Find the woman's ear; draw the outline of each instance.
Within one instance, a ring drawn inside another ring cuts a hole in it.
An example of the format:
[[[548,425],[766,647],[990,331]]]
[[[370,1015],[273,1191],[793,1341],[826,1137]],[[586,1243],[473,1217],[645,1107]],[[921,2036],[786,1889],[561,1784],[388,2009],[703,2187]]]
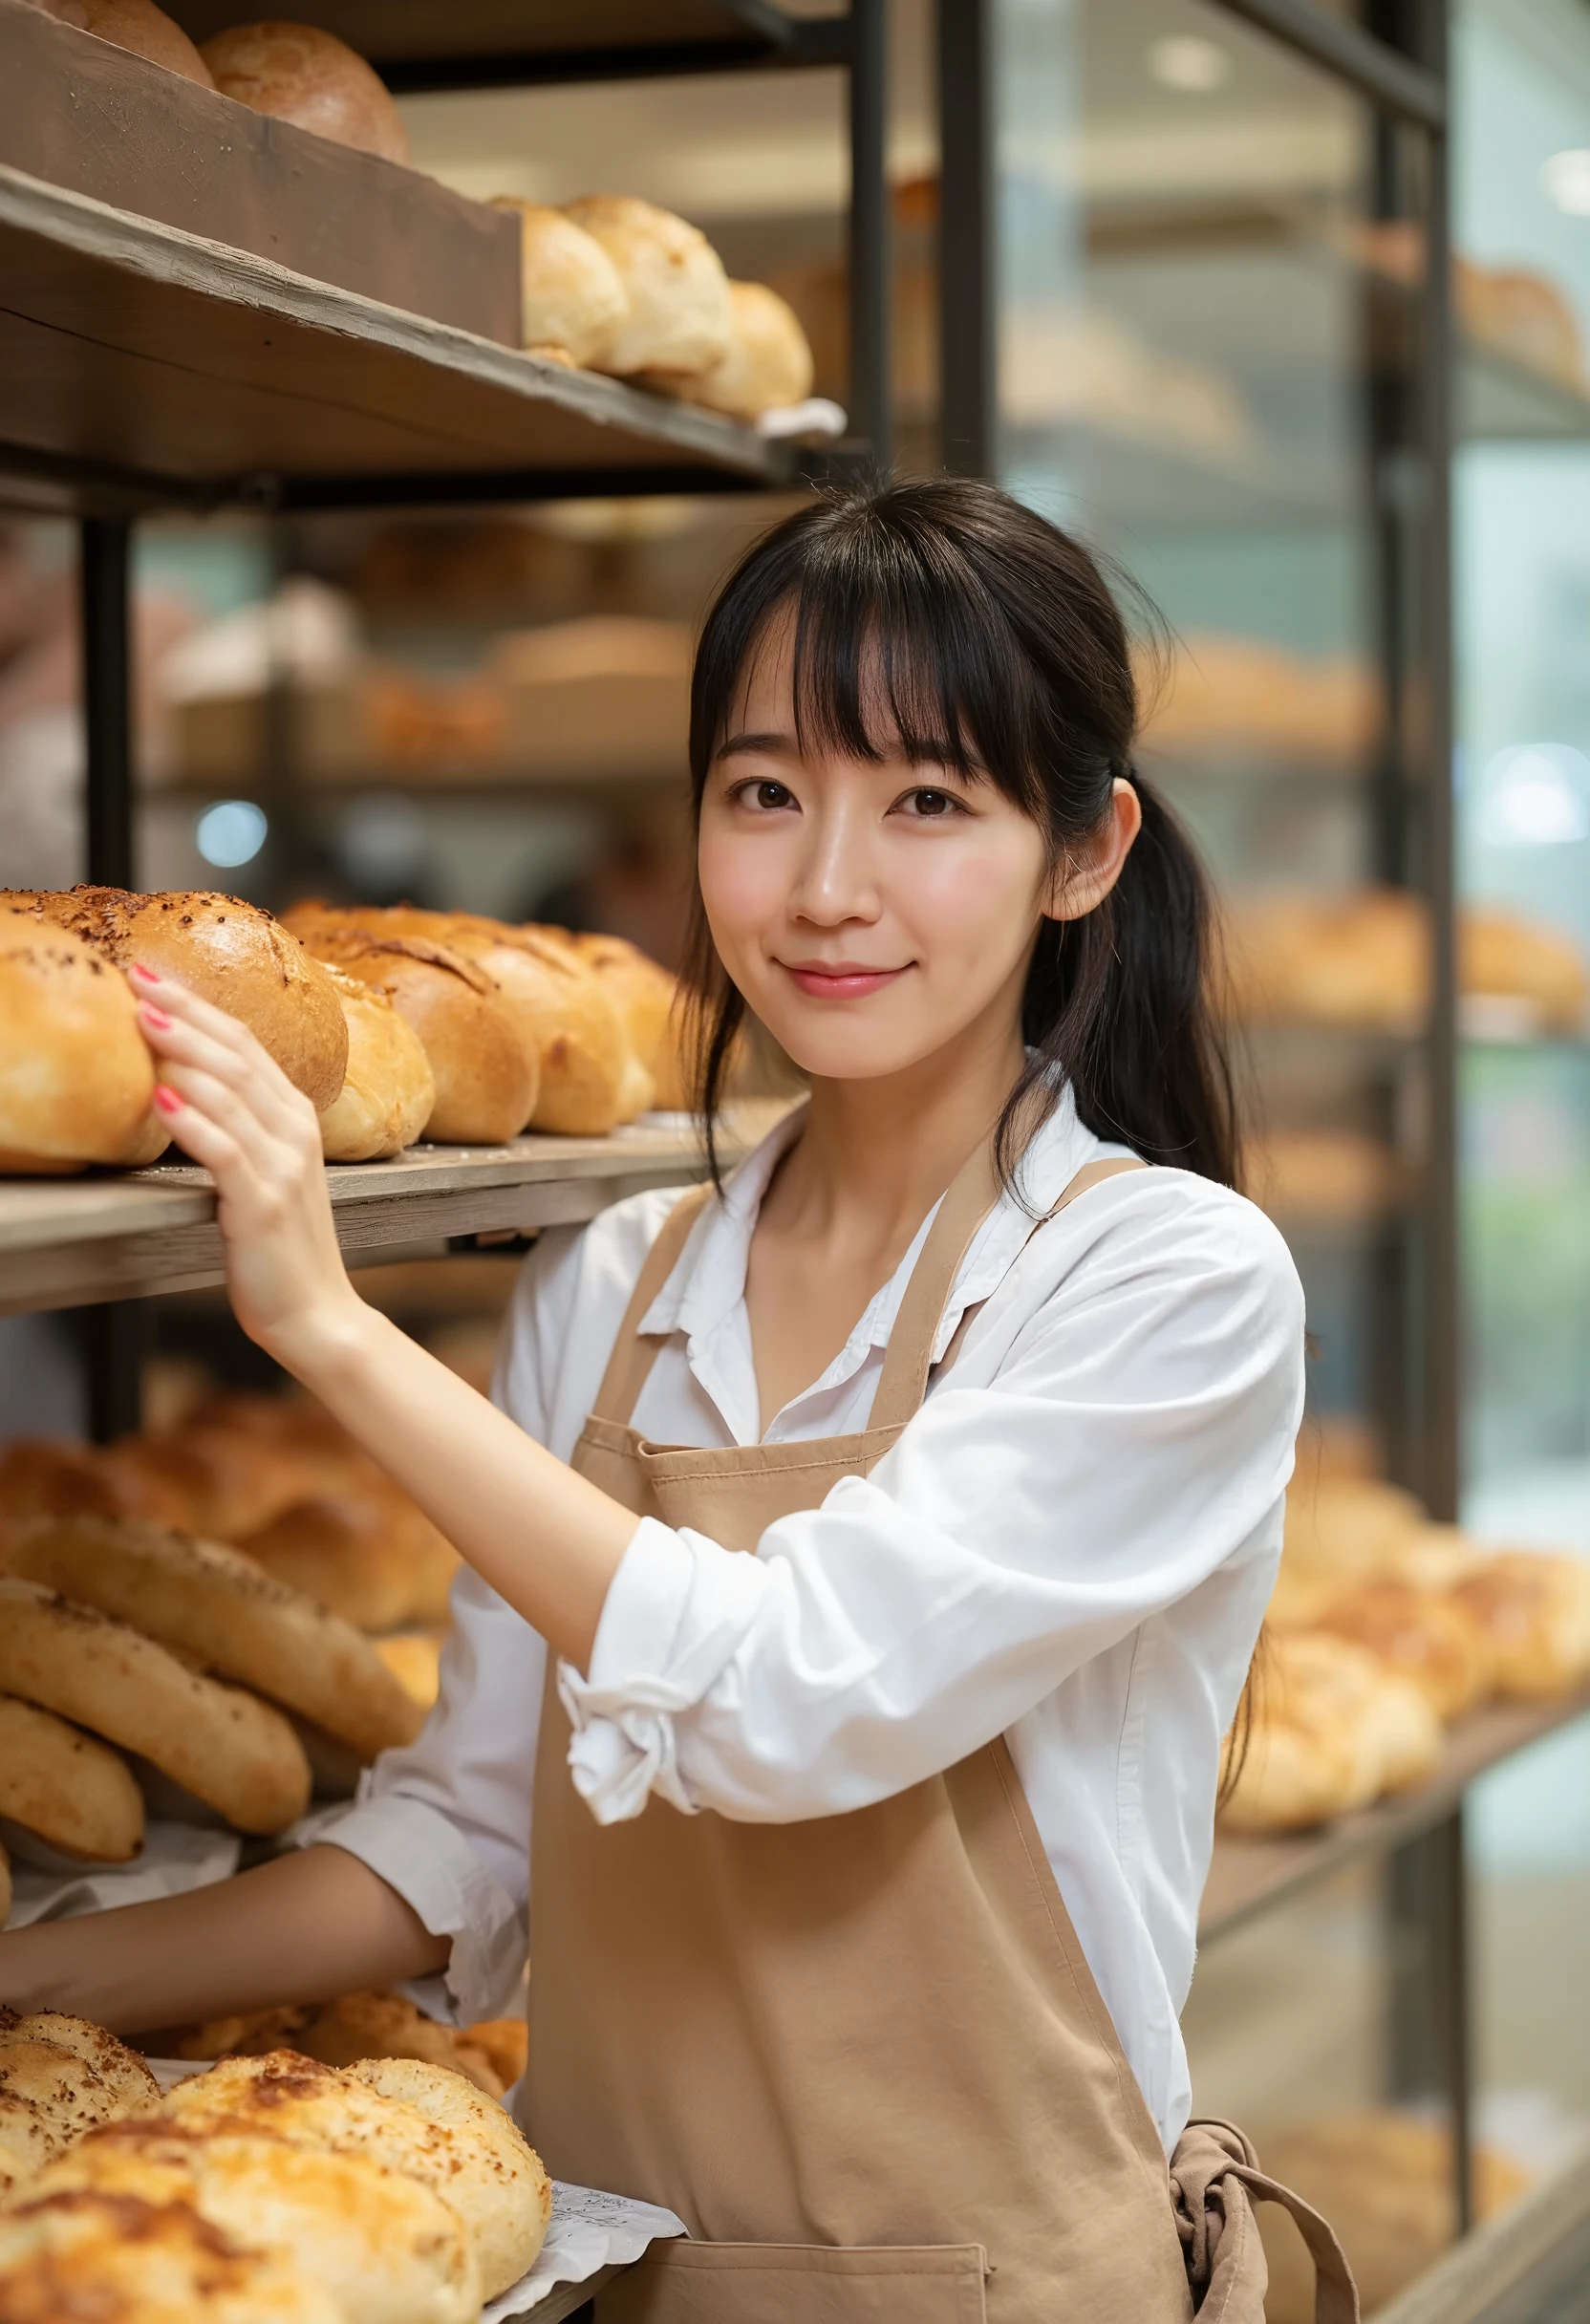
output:
[[[1063,921],[1082,918],[1094,910],[1114,888],[1142,826],[1142,809],[1138,794],[1129,781],[1118,777],[1113,782],[1110,802],[1104,821],[1080,856],[1072,856],[1056,873],[1042,904],[1044,917]]]

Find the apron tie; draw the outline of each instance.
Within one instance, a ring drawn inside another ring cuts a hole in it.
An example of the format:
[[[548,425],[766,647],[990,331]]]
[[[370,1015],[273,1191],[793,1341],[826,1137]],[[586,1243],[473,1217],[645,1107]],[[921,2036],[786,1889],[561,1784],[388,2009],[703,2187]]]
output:
[[[1298,2196],[1261,2171],[1254,2146],[1241,2130],[1225,2120],[1192,2120],[1176,2144],[1170,2168],[1176,2221],[1196,2313],[1208,2324],[1263,2324],[1268,2273],[1253,2206],[1256,2201],[1276,2202],[1290,2213],[1307,2247],[1316,2270],[1316,2324],[1360,2324],[1359,2297],[1343,2248],[1327,2222]]]

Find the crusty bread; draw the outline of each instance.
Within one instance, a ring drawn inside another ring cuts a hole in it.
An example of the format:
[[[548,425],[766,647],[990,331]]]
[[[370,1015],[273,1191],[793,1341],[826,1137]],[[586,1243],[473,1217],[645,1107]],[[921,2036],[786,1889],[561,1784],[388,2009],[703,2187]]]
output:
[[[465,2221],[480,2268],[483,2296],[490,2299],[524,2273],[545,2235],[538,2190],[546,2180],[539,2162],[505,2113],[460,2077],[405,2061],[380,2060],[348,2071],[330,2069],[290,2052],[278,2051],[260,2057],[233,2057],[170,2090],[160,2110],[161,2118],[199,2127],[222,2122],[262,2127],[293,2143],[328,2151],[363,2153],[439,2190]],[[476,2099],[483,2118],[478,2120],[457,2103],[449,2114],[440,2109],[432,2082],[449,2081],[462,2099]],[[397,2076],[432,2077],[399,2084]]]
[[[1439,1717],[1448,1721],[1472,1709],[1490,1693],[1493,1677],[1493,1654],[1484,1629],[1470,1612],[1454,1599],[1394,1581],[1363,1584],[1337,1601],[1321,1617],[1321,1627],[1369,1650],[1382,1665],[1408,1678],[1424,1692]]]
[[[767,412],[802,403],[810,396],[815,376],[812,353],[806,332],[791,307],[775,291],[762,283],[731,281],[731,329],[728,349],[716,364],[687,384],[688,399],[749,422]]]
[[[208,89],[215,86],[212,75],[190,38],[153,0],[31,0],[32,4],[58,20],[76,27]]]
[[[598,241],[612,263],[628,301],[628,311],[595,365],[618,376],[655,372],[697,377],[721,360],[731,341],[731,309],[728,282],[720,259],[699,230],[671,213],[633,196],[585,196],[564,205],[565,214]]]
[[[1258,1667],[1257,1703],[1237,1778],[1220,1812],[1224,1826],[1238,1833],[1296,1830],[1368,1804],[1385,1793],[1405,1789],[1431,1773],[1441,1750],[1441,1725],[1426,1694],[1408,1679],[1384,1668],[1362,1646],[1324,1632],[1303,1631],[1273,1637]]]
[[[145,1822],[142,1796],[125,1761],[114,1751],[51,1712],[11,1695],[0,1694],[0,1814],[63,1854],[90,1861],[125,1862],[137,1857],[142,1847]]]
[[[36,2202],[19,2202],[0,2215],[0,2324],[348,2324],[333,2294],[307,2272],[224,2235],[188,2205],[148,2205],[132,2196],[62,2192]]]
[[[301,1744],[283,1715],[252,1695],[189,1671],[165,1648],[124,1625],[17,1577],[0,1575],[0,1689],[54,1711],[148,1759],[158,1770],[244,1831],[270,1835],[303,1814],[310,1797],[310,1772]]]
[[[448,1591],[458,1564],[457,1552],[413,1503],[396,1494],[321,1494],[297,1502],[239,1545],[271,1576],[318,1603],[359,1630],[378,1633],[446,1615]]]
[[[47,2041],[91,2067],[115,2102],[115,2120],[144,2110],[157,2103],[161,2095],[159,2082],[142,2056],[103,2027],[90,2020],[62,2012],[47,2010],[19,2016],[12,2025],[0,2028],[0,2049],[8,2037]]]
[[[1514,1550],[1490,1557],[1452,1589],[1453,1600],[1484,1631],[1493,1660],[1497,1689],[1505,1695],[1523,1700],[1545,1698],[1567,1691],[1590,1676],[1590,1562],[1574,1555]]]
[[[75,1513],[145,1517],[163,1522],[184,1522],[188,1513],[186,1496],[172,1486],[133,1474],[108,1458],[101,1448],[64,1441],[18,1438],[0,1452],[0,1535],[9,1532],[38,1516]]]
[[[11,1571],[142,1631],[146,1636],[285,1705],[370,1758],[382,1749],[412,1739],[421,1723],[414,1703],[356,1630],[302,1593],[285,1585],[242,1552],[146,1525],[86,1517],[42,1520],[14,1542]]]
[[[0,1173],[66,1172],[92,1163],[112,1165],[147,1157],[155,1076],[153,1060],[139,1026],[136,1001],[123,975],[84,939],[15,906],[0,909]],[[161,1130],[154,1151],[166,1142]]]
[[[294,22],[268,21],[231,26],[204,43],[201,54],[220,92],[255,111],[280,118],[324,138],[404,165],[409,161],[408,137],[389,91],[366,61],[343,42],[322,29]]]
[[[491,974],[517,1011],[524,1034],[534,1049],[539,1063],[539,1090],[529,1126],[547,1134],[602,1135],[645,1107],[651,1085],[634,1093],[627,1078],[634,1058],[614,1002],[577,960],[565,958],[532,930],[454,915],[446,938]]]
[[[120,2123],[90,2135],[47,2166],[30,2187],[30,2200],[80,2192],[138,2198],[153,2206],[183,2205],[239,2244],[263,2249],[330,2291],[350,2324],[473,2324],[481,2303],[475,2254],[462,2221],[440,2195],[362,2155],[312,2153],[269,2136],[217,2130],[206,2137],[164,2121]]]
[[[147,2066],[101,2027],[52,2011],[22,2016],[8,2009],[0,2009],[0,2190],[29,2183],[49,2159],[91,2127],[112,2121],[159,2099],[159,2088]]]
[[[653,1082],[653,1105],[664,1110],[686,1110],[691,1103],[679,990],[676,979],[641,950],[622,937],[585,932],[571,938],[577,956],[610,995],[624,1022],[632,1045]]]
[[[259,1528],[304,1489],[301,1478],[274,1446],[238,1431],[198,1424],[163,1432],[122,1438],[104,1452],[104,1465],[114,1479],[124,1486],[129,1502],[142,1498],[161,1507],[162,1521],[213,1538],[232,1539]]]
[[[562,350],[578,367],[600,365],[628,312],[628,298],[612,259],[597,240],[557,208],[509,196],[496,196],[492,205],[517,214],[520,220],[522,265],[522,343],[531,351]]]
[[[351,1162],[392,1157],[418,1140],[435,1108],[436,1090],[431,1067],[419,1037],[385,996],[371,985],[329,966],[343,1011],[349,1037],[348,1062],[341,1092],[319,1115],[323,1154],[328,1160]]]
[[[177,2055],[186,2058],[217,2059],[232,2055],[263,2056],[285,2048],[332,2067],[348,2067],[369,2057],[414,2057],[464,2074],[491,2098],[501,2098],[506,2087],[481,2054],[464,2057],[461,2034],[423,2015],[408,1998],[388,1990],[366,1990],[346,1994],[325,2004],[283,2008],[210,2021],[179,2040]]]

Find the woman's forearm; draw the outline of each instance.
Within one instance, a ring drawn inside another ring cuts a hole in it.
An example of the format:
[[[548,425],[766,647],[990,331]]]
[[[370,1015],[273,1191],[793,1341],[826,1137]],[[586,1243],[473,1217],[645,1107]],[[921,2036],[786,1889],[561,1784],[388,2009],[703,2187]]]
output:
[[[176,1897],[117,1908],[0,1935],[0,2002],[24,2011],[57,2008],[126,2034],[265,2008],[330,1999],[351,1990],[393,1984],[444,1968],[452,1941],[430,1935],[409,1904],[359,1859],[331,1844],[291,1853],[232,1879]]]

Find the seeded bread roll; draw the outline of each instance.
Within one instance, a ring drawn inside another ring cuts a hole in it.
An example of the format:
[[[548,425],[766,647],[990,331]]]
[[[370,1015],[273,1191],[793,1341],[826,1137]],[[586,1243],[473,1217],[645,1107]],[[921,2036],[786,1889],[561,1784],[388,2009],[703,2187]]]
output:
[[[474,2253],[462,2221],[439,2193],[361,2155],[311,2153],[268,2136],[218,2131],[206,2137],[167,2122],[143,2120],[95,2130],[45,2167],[30,2187],[31,2200],[79,2192],[139,2198],[152,2205],[182,2205],[228,2237],[277,2255],[331,2292],[350,2324],[473,2324],[480,2308],[480,2283]]]
[[[400,164],[409,163],[408,141],[400,117],[387,88],[365,60],[337,37],[315,27],[290,22],[269,21],[229,27],[204,43],[201,54],[220,92],[255,111],[287,120],[313,134]]]
[[[0,1689],[44,1707],[148,1759],[158,1770],[245,1832],[275,1834],[304,1813],[311,1793],[310,1772],[301,1744],[284,1716],[250,1694],[193,1673],[163,1647],[125,1625],[16,1576],[0,1576]]]
[[[814,375],[813,355],[804,329],[791,307],[777,293],[763,284],[734,281],[729,284],[732,335],[723,357],[686,387],[687,399],[749,422],[770,411],[803,403],[811,393]]]
[[[59,21],[70,24],[208,89],[215,86],[211,74],[188,35],[151,0],[31,0],[32,4]]]
[[[13,2205],[0,2218],[0,2324],[348,2324],[333,2294],[309,2274],[247,2243],[233,2242],[187,2205],[150,2205],[132,2196],[67,2192]]]
[[[0,2033],[0,2045],[11,2034],[22,2039],[49,2041],[92,2069],[115,2100],[115,2120],[142,2111],[158,2102],[161,2094],[158,2080],[141,2055],[97,2023],[65,2012],[49,2010],[24,2014]]]
[[[0,909],[0,1173],[66,1174],[92,1163],[114,1165],[149,1158],[154,1076],[153,1059],[138,1025],[136,1001],[121,972],[75,934],[49,923],[39,913],[15,906]],[[160,1130],[154,1152],[167,1141]]]
[[[288,1707],[371,1759],[382,1749],[413,1739],[422,1722],[415,1703],[355,1628],[269,1575],[244,1553],[150,1526],[87,1517],[43,1520],[12,1545],[11,1572],[120,1622]]]
[[[470,2162],[455,2203],[473,2226],[486,2296],[491,2297],[531,2268],[550,2223],[552,2187],[542,2162],[507,2113],[456,2070],[404,2056],[361,2059],[347,2071],[384,2098],[413,2108],[458,2143]]]
[[[145,2065],[103,2029],[58,2012],[47,2012],[21,2017],[9,2009],[0,2009],[0,2188],[11,2188],[30,2180],[54,2155],[84,2132],[159,2099],[158,2084]]]
[[[11,1695],[0,1694],[0,1814],[64,1855],[97,1862],[127,1862],[136,1858],[142,1848],[145,1824],[143,1797],[125,1761],[117,1753],[53,1713]]]
[[[598,241],[559,209],[509,196],[496,196],[491,205],[519,214],[522,260],[522,342],[529,351],[562,350],[579,367],[600,366],[628,312],[628,298],[612,259]]]
[[[563,204],[566,215],[598,241],[612,263],[628,300],[628,310],[596,366],[618,377],[654,372],[694,378],[713,368],[727,352],[731,338],[732,315],[728,281],[720,257],[699,230],[671,213],[635,197],[597,195]]]
[[[340,1094],[319,1115],[323,1153],[328,1161],[353,1162],[392,1157],[417,1141],[435,1108],[436,1087],[431,1066],[419,1036],[382,992],[334,967],[328,968],[343,1010],[349,1040],[347,1069]]]

